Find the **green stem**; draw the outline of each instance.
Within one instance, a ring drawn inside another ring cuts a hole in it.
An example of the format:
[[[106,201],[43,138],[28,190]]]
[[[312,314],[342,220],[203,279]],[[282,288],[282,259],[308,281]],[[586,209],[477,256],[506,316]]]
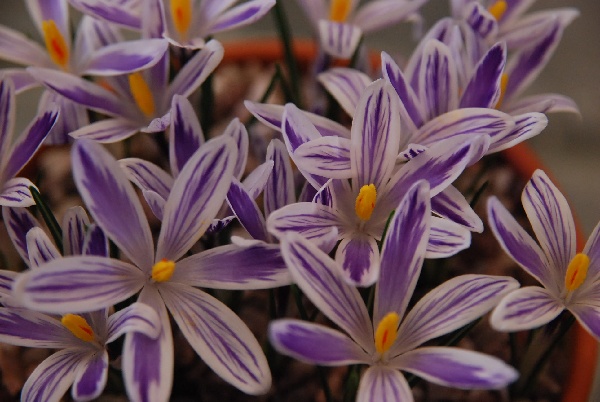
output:
[[[211,74],[206,78],[205,82],[201,85],[200,102],[200,124],[203,130],[205,139],[208,139],[209,132],[212,127],[214,123],[214,117],[213,113],[214,107],[213,74]]]
[[[62,230],[50,208],[49,207],[42,198],[40,193],[34,186],[30,186],[29,189],[36,204],[45,222],[48,227],[53,238],[60,253],[63,254]]]
[[[471,208],[474,208],[482,195],[487,188],[489,184],[489,181],[485,181],[482,185],[475,193],[470,203]]]
[[[288,71],[289,69],[292,91],[292,96],[290,100],[300,108],[301,108],[301,101],[299,83],[300,85],[300,75],[297,61],[292,46],[292,38],[287,19],[283,7],[283,1],[277,1],[273,8],[275,23],[284,48],[284,54]]]
[[[396,210],[392,210],[388,216],[382,235],[379,245],[379,251],[381,252],[383,244],[389,228],[389,226],[394,215],[395,211]]]

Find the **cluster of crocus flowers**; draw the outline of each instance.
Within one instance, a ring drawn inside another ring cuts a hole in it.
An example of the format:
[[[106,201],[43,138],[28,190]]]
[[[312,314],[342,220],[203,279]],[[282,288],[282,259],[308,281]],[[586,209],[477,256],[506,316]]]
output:
[[[505,389],[520,373],[496,357],[450,345],[444,337],[463,331],[490,312],[491,326],[500,331],[522,331],[545,325],[567,310],[599,340],[598,294],[598,227],[580,254],[576,252],[574,224],[565,199],[542,171],[536,172],[523,193],[523,204],[538,242],[532,239],[495,197],[488,200],[488,222],[501,247],[543,286],[521,288],[514,278],[467,273],[436,284],[416,301],[424,260],[448,258],[470,247],[472,233],[484,231],[484,222],[471,205],[477,202],[452,185],[465,170],[485,156],[508,148],[540,133],[547,124],[546,112],[577,110],[572,100],[558,94],[520,96],[548,61],[576,11],[565,9],[526,14],[532,1],[450,0],[452,15],[439,21],[427,32],[404,64],[382,51],[379,77],[368,75],[359,46],[364,34],[404,21],[422,22],[419,10],[425,0],[299,0],[319,34],[320,56],[310,87],[328,92],[344,113],[320,113],[318,106],[306,111],[290,94],[283,105],[245,100],[246,109],[275,134],[273,138],[260,138],[255,122],[231,117],[220,130],[200,117],[214,112],[213,74],[225,56],[224,46],[213,35],[253,23],[275,8],[280,18],[282,0],[114,0],[27,0],[27,7],[40,33],[39,44],[12,29],[0,27],[0,57],[27,67],[6,69],[0,76],[0,201],[4,226],[25,269],[0,270],[0,342],[55,350],[30,375],[21,392],[22,401],[59,401],[69,389],[75,401],[91,400],[103,394],[110,368],[120,368],[125,391],[131,401],[168,401],[175,379],[176,342],[187,342],[199,358],[226,383],[249,395],[263,395],[278,389],[271,371],[276,352],[322,366],[352,366],[350,373],[358,375],[357,401],[412,401],[412,375],[440,385],[462,389]],[[15,177],[53,130],[69,135],[74,185],[83,205],[69,208],[59,224],[39,191],[36,179]],[[271,319],[258,335],[226,295],[238,295],[270,289]],[[37,116],[19,137],[13,138],[16,95],[37,84],[45,87]],[[129,154],[139,132],[151,133],[156,146],[152,161]],[[69,5],[84,13],[75,35],[71,35]],[[302,320],[283,311],[292,292]],[[316,307],[319,323],[301,313],[306,299]],[[125,41],[121,29],[136,30],[140,39]],[[279,70],[272,80],[286,88],[288,77]],[[333,67],[336,58],[351,59],[349,67]],[[116,143],[122,154],[110,152],[102,143]],[[200,110],[193,95],[199,89]]]

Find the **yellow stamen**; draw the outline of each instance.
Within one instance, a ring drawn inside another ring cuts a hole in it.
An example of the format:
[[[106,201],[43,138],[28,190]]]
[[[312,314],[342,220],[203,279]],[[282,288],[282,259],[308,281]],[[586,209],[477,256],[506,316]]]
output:
[[[87,342],[91,342],[95,340],[95,335],[91,327],[86,320],[82,316],[74,314],[67,314],[62,317],[61,322],[73,335],[82,340]]]
[[[357,215],[361,220],[365,221],[369,220],[375,207],[377,195],[376,189],[374,184],[371,184],[362,186],[356,199],[355,204],[355,210]]]
[[[346,21],[350,13],[352,0],[331,0],[330,7],[330,20],[337,22],[342,23]]]
[[[151,91],[147,83],[144,78],[140,72],[136,72],[129,75],[129,84],[131,93],[141,111],[147,116],[150,117],[154,115],[155,111],[155,105],[153,96]]]
[[[566,275],[565,276],[565,286],[568,291],[572,291],[578,289],[586,279],[587,274],[590,262],[590,258],[586,255],[582,253],[578,253],[571,261],[568,266]]]
[[[69,61],[69,49],[65,40],[62,34],[58,28],[54,20],[46,20],[42,22],[42,29],[46,47],[53,62],[62,68],[66,67]]]
[[[375,336],[375,346],[378,353],[382,354],[389,350],[395,341],[397,337],[397,331],[400,319],[399,315],[395,312],[391,312],[384,316],[381,320],[378,325],[376,329]]]
[[[496,103],[495,107],[496,109],[500,109],[505,95],[509,77],[507,73],[503,73],[501,77],[500,88],[500,95],[497,102]]]
[[[498,0],[492,4],[488,9],[488,10],[496,20],[500,20],[506,11],[507,9],[507,2],[504,0]]]
[[[185,35],[187,32],[191,23],[192,15],[192,4],[191,0],[170,0],[170,9],[174,24],[176,28],[180,35]]]
[[[170,260],[162,259],[162,260],[153,265],[151,277],[153,281],[158,282],[164,282],[169,280],[172,276],[174,272],[175,268],[175,262]]]

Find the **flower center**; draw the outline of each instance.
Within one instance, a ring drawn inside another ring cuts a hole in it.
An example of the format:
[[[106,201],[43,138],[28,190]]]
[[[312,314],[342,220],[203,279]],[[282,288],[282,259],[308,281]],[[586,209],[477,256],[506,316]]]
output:
[[[565,286],[568,291],[573,291],[577,289],[582,285],[586,278],[590,262],[590,258],[586,255],[582,253],[578,253],[571,261],[568,266],[566,275],[565,276]]]
[[[175,262],[171,260],[162,259],[162,260],[156,263],[152,268],[152,272],[151,277],[154,282],[164,282],[169,280],[172,276],[174,272],[175,268]]]
[[[351,0],[331,0],[330,7],[330,20],[337,22],[342,23],[346,21],[350,13],[351,9]]]
[[[86,342],[91,342],[95,340],[95,335],[93,330],[86,320],[82,316],[74,314],[67,314],[62,317],[61,322],[73,335],[82,340]]]
[[[42,28],[45,44],[46,47],[53,62],[62,68],[66,68],[69,60],[69,50],[66,42],[62,34],[58,28],[54,20],[46,20],[42,22]]]
[[[503,73],[501,77],[500,88],[500,95],[497,102],[495,106],[496,109],[500,109],[501,106],[505,95],[509,77],[507,73]]]
[[[507,2],[504,0],[498,0],[492,4],[488,9],[488,10],[497,21],[500,20],[506,11],[507,7]]]
[[[355,211],[357,215],[361,220],[365,221],[369,220],[375,207],[377,195],[376,188],[374,184],[371,184],[362,186],[356,199],[355,204]]]
[[[128,75],[129,81],[130,91],[136,103],[141,111],[148,117],[154,116],[155,111],[155,105],[153,96],[151,91],[147,83],[144,78],[140,72],[136,72]]]
[[[191,23],[192,15],[192,5],[191,0],[170,0],[170,9],[173,21],[176,29],[180,35],[185,35],[187,32]]]
[[[375,336],[375,346],[377,351],[380,355],[388,351],[395,341],[397,337],[397,331],[400,319],[398,314],[394,312],[390,312],[382,318],[378,325],[376,329]]]

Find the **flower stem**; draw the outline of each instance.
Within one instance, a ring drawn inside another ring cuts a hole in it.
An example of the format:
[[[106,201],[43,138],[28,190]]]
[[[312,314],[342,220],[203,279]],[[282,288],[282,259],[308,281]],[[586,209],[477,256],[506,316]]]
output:
[[[290,75],[292,94],[291,101],[301,108],[300,89],[299,91],[300,76],[297,61],[293,51],[291,33],[289,27],[289,23],[285,15],[282,1],[277,1],[273,8],[275,23],[284,48],[284,53],[286,62]]]
[[[36,204],[45,222],[48,227],[57,247],[61,254],[63,253],[62,230],[54,215],[49,207],[46,203],[42,198],[39,192],[36,187],[30,185],[29,189]]]

